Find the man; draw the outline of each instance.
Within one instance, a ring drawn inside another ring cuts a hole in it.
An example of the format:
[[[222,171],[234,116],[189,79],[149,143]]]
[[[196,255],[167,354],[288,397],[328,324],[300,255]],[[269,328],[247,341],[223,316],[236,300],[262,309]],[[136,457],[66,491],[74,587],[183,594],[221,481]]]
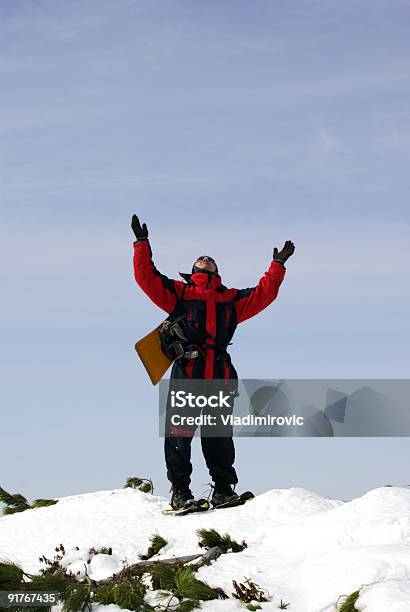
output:
[[[227,288],[222,284],[215,259],[206,255],[198,257],[192,268],[191,274],[181,274],[182,280],[172,280],[160,273],[154,266],[146,224],[141,225],[137,216],[133,215],[131,225],[136,237],[134,244],[134,270],[136,282],[154,303],[170,315],[184,315],[184,332],[187,337],[189,352],[174,362],[171,373],[171,379],[237,380],[237,374],[227,350],[237,325],[262,311],[277,297],[278,291],[285,274],[285,262],[293,254],[295,247],[291,241],[287,241],[280,252],[274,247],[272,261],[268,269],[255,287],[240,290]],[[190,489],[191,465],[191,443],[195,428],[188,429],[181,427],[168,427],[165,439],[165,456],[168,478],[172,484],[171,507],[179,509],[191,503],[194,498]],[[214,437],[204,436],[201,428],[201,444],[206,463],[215,485],[211,502],[214,506],[237,496],[232,488],[238,481],[234,466],[235,452],[232,436]]]

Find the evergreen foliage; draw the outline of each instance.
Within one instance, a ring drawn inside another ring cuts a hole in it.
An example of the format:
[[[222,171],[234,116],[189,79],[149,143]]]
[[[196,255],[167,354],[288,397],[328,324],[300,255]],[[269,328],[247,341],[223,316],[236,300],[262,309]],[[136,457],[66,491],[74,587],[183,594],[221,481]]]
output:
[[[59,593],[63,593],[66,590],[68,582],[65,573],[61,570],[53,573],[49,571],[43,573],[39,575],[35,575],[31,576],[30,582],[28,583],[31,590],[40,592],[45,591],[54,591]],[[74,580],[71,580],[71,584],[75,584]]]
[[[192,603],[186,603],[187,609],[193,609],[194,602],[218,599],[225,599],[228,597],[221,588],[216,589],[211,587],[206,583],[196,578],[194,571],[191,567],[171,566],[165,563],[159,562],[150,569],[150,573],[152,577],[152,586],[153,590],[162,589],[171,593],[181,602],[188,599]]]
[[[4,515],[12,514],[17,512],[21,512],[31,507],[30,506],[26,498],[20,494],[11,494],[6,491],[0,487],[0,502],[6,506],[3,510]]]
[[[0,486],[0,502],[4,504],[6,508],[3,508],[3,515],[9,515],[31,509],[48,506],[56,504],[58,500],[48,499],[37,499],[30,505],[26,498],[20,494],[11,494],[6,491]]]
[[[49,499],[41,499],[41,498],[33,501],[31,505],[31,508],[47,507],[48,506],[54,505],[59,502],[57,501],[59,500]]]
[[[228,533],[222,535],[214,529],[205,529],[204,528],[197,530],[198,537],[200,537],[199,546],[206,549],[217,547],[221,548],[224,553],[230,551],[235,552],[240,552],[247,548],[246,542],[244,541],[240,544],[233,540]]]
[[[151,581],[153,590],[163,589],[167,591],[172,591],[174,584],[174,572],[172,567],[168,564],[162,562],[158,562],[150,569]]]
[[[16,564],[12,562],[0,562],[0,591],[13,591],[18,589],[23,579],[24,574],[22,568]]]
[[[144,493],[149,493],[153,494],[154,488],[152,480],[144,478],[134,477],[129,477],[126,481],[124,488],[132,488],[137,489]]]
[[[210,600],[222,598],[218,592],[203,581],[199,580],[195,577],[194,571],[189,567],[177,569],[175,572],[174,582],[175,586],[175,594],[178,598],[183,599],[185,598],[197,600]]]
[[[179,603],[179,605],[175,608],[174,609],[175,612],[190,612],[195,609],[200,607],[201,602],[198,600],[188,599]]]
[[[159,553],[160,550],[168,544],[167,540],[165,539],[157,533],[152,535],[150,539],[151,543],[146,554],[139,555],[140,560],[147,560]]]
[[[63,612],[83,612],[91,609],[91,591],[90,584],[84,584],[78,583],[75,587],[66,590],[61,594],[61,598],[63,601]]]
[[[136,610],[146,610],[153,609],[144,602],[144,598],[146,591],[146,586],[137,578],[135,578],[126,582],[120,582],[111,587],[103,587],[97,590],[94,601],[106,605],[111,604],[115,604],[123,609]]]
[[[338,601],[336,604],[336,609],[340,612],[359,612],[355,605],[360,593],[360,589],[347,596],[343,596],[339,597]],[[346,597],[344,601],[340,606],[339,601],[342,597]]]

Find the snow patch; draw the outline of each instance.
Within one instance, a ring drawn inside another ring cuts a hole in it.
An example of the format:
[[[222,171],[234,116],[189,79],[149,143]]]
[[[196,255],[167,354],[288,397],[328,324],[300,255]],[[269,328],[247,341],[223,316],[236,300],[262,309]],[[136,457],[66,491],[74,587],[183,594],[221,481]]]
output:
[[[249,547],[240,553],[223,555],[214,563],[198,571],[199,578],[232,593],[232,580],[243,581],[244,577],[249,577],[270,593],[271,601],[262,605],[265,610],[277,610],[281,598],[295,612],[330,612],[340,595],[347,595],[361,588],[357,606],[362,612],[410,612],[410,488],[382,487],[349,502],[327,499],[301,488],[275,489],[261,495],[242,507],[190,515],[183,518],[162,515],[161,511],[168,506],[168,500],[131,489],[98,492],[63,498],[55,505],[0,518],[0,558],[7,558],[20,563],[27,572],[35,573],[44,565],[39,562],[39,556],[54,557],[56,547],[62,542],[67,552],[63,562],[70,571],[88,572],[95,580],[106,578],[121,570],[124,561],[130,564],[139,562],[139,554],[148,548],[150,536],[157,532],[168,540],[168,545],[156,558],[166,558],[200,552],[196,530],[201,527],[214,528],[223,533],[228,531],[235,540],[246,540]],[[243,610],[243,604],[236,600],[203,602],[202,609],[208,611]],[[91,546],[98,550],[102,547],[112,548],[112,555],[103,554],[89,555]],[[117,612],[118,608],[112,605],[93,607],[106,611]],[[156,593],[150,592],[149,601],[155,601]]]
[[[91,579],[96,580],[102,580],[108,578],[114,574],[118,573],[123,567],[123,563],[117,557],[113,555],[102,554],[98,554],[93,557],[89,565],[89,575]]]

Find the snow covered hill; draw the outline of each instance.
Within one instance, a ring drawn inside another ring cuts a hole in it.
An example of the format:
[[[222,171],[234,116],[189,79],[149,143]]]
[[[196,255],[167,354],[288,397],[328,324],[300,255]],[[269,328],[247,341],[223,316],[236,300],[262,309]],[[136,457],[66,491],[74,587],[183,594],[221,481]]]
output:
[[[84,571],[84,556],[90,547],[112,547],[113,555],[95,555],[88,571],[93,579],[101,579],[119,570],[124,560],[133,563],[139,561],[138,555],[147,549],[149,536],[157,532],[169,541],[157,558],[166,558],[199,552],[196,530],[200,527],[214,528],[223,533],[227,531],[237,541],[246,540],[249,547],[242,552],[223,555],[210,566],[201,568],[197,577],[232,593],[232,581],[249,577],[268,591],[272,598],[270,602],[261,604],[264,611],[277,610],[281,599],[289,605],[289,612],[331,612],[338,597],[363,587],[356,608],[368,612],[410,612],[410,488],[385,487],[373,490],[350,502],[330,500],[300,488],[270,490],[242,507],[180,517],[165,516],[160,513],[168,504],[167,500],[131,489],[105,491],[62,498],[58,504],[0,518],[0,558],[16,561],[28,572],[35,573],[40,569],[39,555],[53,558],[55,547],[62,543],[68,552],[66,556],[71,569]],[[210,601],[202,604],[202,609],[209,611],[246,609],[240,601],[231,599]],[[95,608],[113,611],[120,609],[112,605]]]

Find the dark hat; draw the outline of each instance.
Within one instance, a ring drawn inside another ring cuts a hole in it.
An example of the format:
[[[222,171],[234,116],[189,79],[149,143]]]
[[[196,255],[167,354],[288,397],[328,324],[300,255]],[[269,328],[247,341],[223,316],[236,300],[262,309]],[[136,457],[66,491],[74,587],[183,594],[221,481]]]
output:
[[[199,268],[195,265],[196,261],[204,257],[208,257],[215,265],[216,266],[216,270],[215,273],[210,273],[212,274],[219,275],[218,268],[216,263],[214,259],[210,256],[199,256],[196,260],[192,268],[192,274],[198,272],[207,272]]]

